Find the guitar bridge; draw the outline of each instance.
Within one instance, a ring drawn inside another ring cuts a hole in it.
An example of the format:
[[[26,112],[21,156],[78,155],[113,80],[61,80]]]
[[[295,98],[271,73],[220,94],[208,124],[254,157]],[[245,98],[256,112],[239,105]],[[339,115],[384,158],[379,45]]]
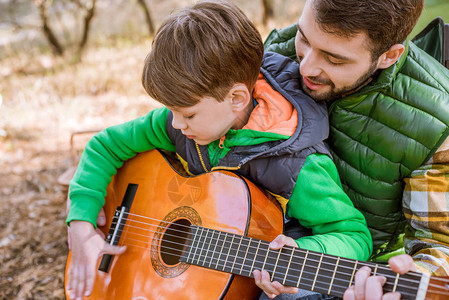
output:
[[[119,243],[121,235],[127,219],[128,213],[130,210],[138,185],[130,183],[127,188],[121,205],[116,209],[106,240],[110,245],[117,246]],[[114,256],[109,254],[104,254],[99,266],[99,270],[108,273]]]

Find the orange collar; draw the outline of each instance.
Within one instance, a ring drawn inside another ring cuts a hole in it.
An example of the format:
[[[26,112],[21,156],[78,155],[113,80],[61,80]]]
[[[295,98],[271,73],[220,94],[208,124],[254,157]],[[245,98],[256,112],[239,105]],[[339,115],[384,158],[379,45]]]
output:
[[[290,136],[296,131],[298,120],[297,112],[293,105],[278,92],[273,89],[264,78],[262,74],[260,74],[254,88],[253,97],[257,100],[258,104],[253,110],[249,118],[248,123],[242,128],[265,132],[270,132]]]

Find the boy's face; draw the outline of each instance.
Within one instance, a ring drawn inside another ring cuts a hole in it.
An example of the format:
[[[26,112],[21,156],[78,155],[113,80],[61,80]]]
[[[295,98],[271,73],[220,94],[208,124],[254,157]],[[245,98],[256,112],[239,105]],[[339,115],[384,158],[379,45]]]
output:
[[[222,137],[235,125],[236,119],[236,115],[232,105],[232,100],[227,96],[223,102],[218,102],[215,98],[209,97],[203,97],[196,105],[189,107],[167,107],[173,112],[173,117],[172,126],[176,129],[181,130],[184,135],[190,139],[192,139],[200,145],[206,145]]]
[[[324,32],[318,25],[315,18],[311,1],[307,1],[302,14],[298,22],[298,32],[296,36],[295,43],[297,55],[300,62],[300,72],[303,77],[301,81],[304,91],[317,101],[330,101],[340,97],[345,94],[352,91],[364,83],[377,70],[378,66],[377,61],[373,62],[371,57],[371,53],[369,47],[369,40],[366,34],[362,33],[349,37],[342,37],[337,35]]]

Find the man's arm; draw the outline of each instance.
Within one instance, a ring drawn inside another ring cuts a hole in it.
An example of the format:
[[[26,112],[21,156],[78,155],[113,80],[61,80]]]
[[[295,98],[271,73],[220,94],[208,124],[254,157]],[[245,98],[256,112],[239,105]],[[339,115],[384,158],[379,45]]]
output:
[[[410,177],[405,179],[405,189],[403,199],[404,212],[408,222],[404,241],[406,252],[412,255],[398,255],[389,260],[390,269],[398,273],[403,274],[409,271],[416,271],[427,272],[437,276],[448,276],[449,272],[449,139],[447,139],[434,155],[430,161],[412,173]],[[400,299],[400,295],[396,293],[382,294],[382,287],[384,280],[379,276],[370,276],[369,270],[359,270],[356,274],[356,283],[344,293],[344,300],[363,299],[369,297],[373,299]]]
[[[434,155],[430,161],[413,172],[409,177],[405,179],[405,188],[403,196],[403,209],[408,222],[406,229],[404,242],[406,253],[411,254],[419,271],[427,272],[437,276],[449,276],[449,139],[447,139]]]

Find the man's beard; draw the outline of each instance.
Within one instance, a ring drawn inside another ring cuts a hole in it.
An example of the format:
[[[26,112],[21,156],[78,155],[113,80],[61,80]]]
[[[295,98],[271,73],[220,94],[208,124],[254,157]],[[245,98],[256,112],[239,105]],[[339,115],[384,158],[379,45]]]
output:
[[[308,77],[312,82],[327,85],[331,87],[330,91],[325,93],[321,94],[308,88],[304,82],[301,78],[301,85],[305,93],[307,94],[317,102],[329,102],[342,97],[342,96],[350,94],[356,91],[366,84],[369,78],[373,76],[377,69],[377,62],[373,62],[366,73],[361,76],[353,85],[347,86],[337,89],[335,89],[335,85],[332,81],[328,79],[324,79],[317,77]]]

